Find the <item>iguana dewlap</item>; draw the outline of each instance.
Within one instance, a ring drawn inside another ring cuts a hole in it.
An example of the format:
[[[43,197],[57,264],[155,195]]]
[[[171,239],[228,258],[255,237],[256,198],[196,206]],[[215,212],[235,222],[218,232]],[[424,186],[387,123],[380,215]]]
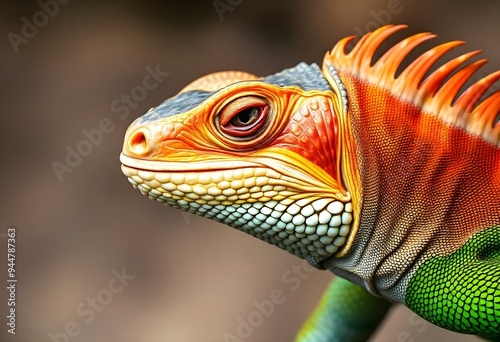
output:
[[[329,269],[349,282],[339,278],[331,285],[318,309],[299,335],[299,341],[365,341],[390,306],[386,301],[404,304],[425,319],[450,330],[490,337],[500,336],[500,125],[494,121],[500,109],[500,91],[491,93],[493,84],[500,79],[500,72],[491,73],[460,92],[465,83],[487,60],[468,61],[479,51],[471,52],[446,61],[433,73],[428,72],[438,59],[463,42],[449,42],[432,48],[414,60],[396,77],[403,59],[417,46],[435,36],[428,33],[414,35],[396,44],[373,64],[372,59],[376,50],[387,37],[406,26],[384,26],[362,37],[349,52],[347,46],[355,37],[343,38],[325,57],[322,70],[315,64],[301,64],[271,76],[259,77],[244,72],[224,72],[207,75],[193,82],[176,95],[136,120],[127,131],[121,157],[122,170],[132,184],[148,197],[174,207],[222,222],[295,254],[319,268]]]

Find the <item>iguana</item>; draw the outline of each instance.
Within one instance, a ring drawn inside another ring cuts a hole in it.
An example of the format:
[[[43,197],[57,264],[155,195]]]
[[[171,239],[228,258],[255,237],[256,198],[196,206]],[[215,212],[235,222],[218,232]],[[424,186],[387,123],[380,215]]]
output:
[[[397,43],[374,62],[374,56],[382,42],[406,25],[388,25],[365,35],[349,50],[353,37],[344,38],[324,57],[323,66],[302,63],[273,75],[262,77],[243,72],[220,72],[201,77],[161,104],[133,122],[127,131],[121,156],[122,170],[134,187],[149,198],[229,225],[307,260],[317,268],[330,270],[337,276],[327,290],[319,306],[298,334],[297,341],[362,341],[368,339],[393,303],[401,303],[428,321],[452,331],[492,338],[500,338],[500,124],[495,123],[500,107],[500,91],[494,91],[493,85],[500,77],[500,71],[492,73],[461,91],[465,84],[487,60],[469,61],[479,50],[449,59],[434,71],[429,71],[436,61],[463,42],[453,41],[430,48],[403,68],[401,63],[416,47],[436,36],[430,33],[415,34]]]

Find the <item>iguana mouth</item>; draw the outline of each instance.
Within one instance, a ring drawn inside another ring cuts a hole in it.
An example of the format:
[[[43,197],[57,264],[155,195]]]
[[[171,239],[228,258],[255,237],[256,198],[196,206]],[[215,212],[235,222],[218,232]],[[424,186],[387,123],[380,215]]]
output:
[[[224,160],[220,161],[216,160],[205,160],[184,162],[155,160],[131,157],[121,152],[120,159],[121,163],[126,166],[132,168],[149,171],[170,172],[184,172],[207,171],[234,169],[257,167],[262,166],[261,164],[250,161],[242,160]]]

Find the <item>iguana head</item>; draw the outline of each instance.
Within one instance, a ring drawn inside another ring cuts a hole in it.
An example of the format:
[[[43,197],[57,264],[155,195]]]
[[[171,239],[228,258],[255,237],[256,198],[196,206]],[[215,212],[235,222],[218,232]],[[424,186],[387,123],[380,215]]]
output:
[[[146,196],[170,206],[222,222],[286,250],[315,264],[328,257],[341,252],[348,244],[353,225],[353,194],[349,191],[355,180],[355,161],[346,159],[353,158],[345,114],[346,104],[340,82],[336,83],[333,69],[327,70],[329,82],[316,64],[309,65],[302,63],[293,68],[264,78],[241,72],[222,72],[208,75],[191,83],[178,94],[134,121],[127,131],[121,156],[122,170],[132,184]]]

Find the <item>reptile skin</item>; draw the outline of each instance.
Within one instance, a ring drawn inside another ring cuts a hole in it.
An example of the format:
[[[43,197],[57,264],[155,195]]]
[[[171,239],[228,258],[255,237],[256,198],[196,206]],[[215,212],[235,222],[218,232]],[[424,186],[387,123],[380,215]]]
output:
[[[500,127],[495,121],[500,109],[500,92],[494,91],[493,84],[500,79],[500,71],[487,75],[461,91],[464,85],[487,60],[471,61],[479,50],[445,60],[431,73],[431,68],[440,58],[464,42],[453,41],[430,48],[398,73],[404,58],[415,48],[435,36],[429,33],[415,34],[395,44],[375,62],[373,57],[380,45],[391,35],[406,27],[388,25],[364,36],[349,50],[353,37],[344,38],[325,56],[321,70],[316,64],[301,64],[273,75],[261,77],[242,72],[224,72],[207,75],[191,83],[178,94],[134,121],[127,131],[121,157],[122,170],[134,187],[149,198],[226,224],[306,259],[317,268],[330,270],[337,275],[316,311],[298,335],[297,341],[364,341],[375,330],[392,303],[402,303],[428,321],[450,330],[494,339],[500,337]]]

